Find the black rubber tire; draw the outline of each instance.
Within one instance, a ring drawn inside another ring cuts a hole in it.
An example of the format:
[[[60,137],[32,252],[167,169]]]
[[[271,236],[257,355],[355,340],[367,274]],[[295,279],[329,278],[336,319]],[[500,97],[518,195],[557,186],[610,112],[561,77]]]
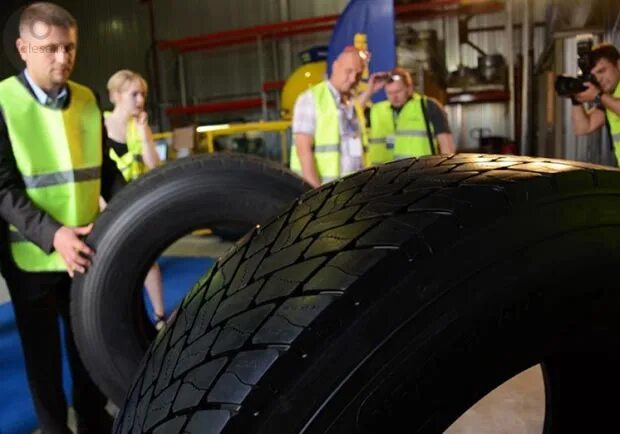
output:
[[[310,187],[298,177],[279,165],[258,158],[232,154],[224,155],[215,154],[188,158],[168,164],[131,183],[113,199],[97,221],[87,243],[97,251],[92,266],[86,275],[76,277],[73,284],[71,313],[76,342],[86,367],[102,391],[117,405],[122,402],[144,354],[156,333],[144,310],[141,287],[148,268],[163,250],[182,236],[200,228],[211,228],[215,230],[222,225],[231,233],[234,228],[238,239],[256,225],[281,212]]]
[[[458,155],[401,161],[369,169],[305,194],[293,208],[252,233],[216,264],[186,298],[176,316],[151,346],[116,422],[115,433],[317,433],[442,432],[480,398],[517,373],[542,362],[547,386],[546,432],[608,432],[616,413],[616,401],[600,392],[617,392],[619,385],[620,294],[616,267],[620,260],[620,173],[612,168],[572,162],[503,156]]]

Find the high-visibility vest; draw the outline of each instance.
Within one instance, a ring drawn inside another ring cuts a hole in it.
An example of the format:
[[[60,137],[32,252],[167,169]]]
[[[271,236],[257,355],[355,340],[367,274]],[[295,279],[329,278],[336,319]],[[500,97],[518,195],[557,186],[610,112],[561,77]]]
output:
[[[377,164],[398,159],[435,154],[438,148],[437,141],[430,125],[433,140],[430,144],[422,103],[427,104],[427,97],[417,94],[413,94],[411,99],[405,103],[396,117],[389,101],[384,101],[374,104],[371,109],[371,119],[369,145],[369,159],[372,164]]]
[[[614,151],[618,165],[620,165],[620,116],[611,110],[606,108],[606,115],[609,123],[611,135],[614,147]],[[613,98],[620,98],[620,85],[618,85],[615,90],[613,94]]]
[[[138,130],[137,123],[132,116],[128,121],[126,127],[126,144],[128,148],[128,152],[121,156],[118,155],[114,149],[110,147],[109,152],[109,156],[116,164],[126,181],[133,181],[142,175],[147,172],[147,168],[143,161],[143,146],[142,139]],[[109,117],[111,112],[105,111],[104,117]]]
[[[339,120],[339,111],[327,81],[323,81],[311,88],[315,106],[315,119],[316,123],[314,137],[314,147],[313,152],[316,166],[321,183],[327,183],[349,173],[341,173],[340,160],[340,146],[341,138]],[[357,101],[354,105],[355,114],[358,120],[362,145],[366,143],[363,112]],[[295,144],[291,151],[290,169],[301,175],[302,169]]]
[[[53,109],[40,104],[24,85],[15,76],[0,82],[0,103],[17,167],[22,176],[26,193],[33,203],[63,225],[73,227],[88,225],[94,221],[99,212],[99,199],[101,187],[102,141],[101,113],[91,89],[69,81],[70,105],[64,109]],[[66,267],[62,258],[57,251],[47,254],[11,225],[9,229],[12,257],[19,268],[27,272],[65,271]]]

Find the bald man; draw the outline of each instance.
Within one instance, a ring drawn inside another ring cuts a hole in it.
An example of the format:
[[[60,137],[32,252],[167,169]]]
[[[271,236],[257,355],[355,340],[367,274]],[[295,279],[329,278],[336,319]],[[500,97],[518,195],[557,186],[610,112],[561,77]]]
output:
[[[291,169],[300,175],[315,188],[325,183],[363,168],[363,133],[364,129],[363,112],[353,92],[360,80],[365,66],[362,54],[353,47],[347,47],[332,64],[332,72],[330,77],[301,94],[296,101],[293,114],[293,124],[294,144],[291,154]]]

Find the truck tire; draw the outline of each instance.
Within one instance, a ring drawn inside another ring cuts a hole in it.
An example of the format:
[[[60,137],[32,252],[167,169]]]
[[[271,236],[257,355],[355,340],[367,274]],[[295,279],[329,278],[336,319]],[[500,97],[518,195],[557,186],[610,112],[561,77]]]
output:
[[[131,183],[113,199],[96,222],[86,242],[96,250],[92,266],[86,275],[77,275],[72,286],[72,323],[78,348],[86,367],[100,389],[117,405],[121,403],[145,352],[156,333],[145,312],[141,288],[148,268],[167,247],[182,236],[197,229],[225,227],[230,235],[240,237],[254,226],[279,213],[296,198],[310,187],[298,177],[279,165],[263,159],[235,154],[222,155],[216,154],[188,158],[170,163]]]
[[[546,432],[606,432],[617,425],[615,394],[620,386],[620,295],[617,269],[620,262],[620,174],[617,169],[574,162],[495,155],[454,155],[405,160],[366,170],[307,193],[292,208],[250,234],[211,269],[185,298],[177,315],[151,345],[116,421],[115,433],[371,433],[386,432],[441,433],[467,409],[504,381],[538,363],[543,365],[546,387]]]

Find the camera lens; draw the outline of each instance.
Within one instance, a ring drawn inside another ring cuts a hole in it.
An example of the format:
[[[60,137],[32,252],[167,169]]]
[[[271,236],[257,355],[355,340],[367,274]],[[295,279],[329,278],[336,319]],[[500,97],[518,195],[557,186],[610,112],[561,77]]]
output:
[[[585,80],[579,77],[563,76],[557,76],[555,84],[555,89],[559,96],[568,97],[586,90],[586,88],[583,83]]]

